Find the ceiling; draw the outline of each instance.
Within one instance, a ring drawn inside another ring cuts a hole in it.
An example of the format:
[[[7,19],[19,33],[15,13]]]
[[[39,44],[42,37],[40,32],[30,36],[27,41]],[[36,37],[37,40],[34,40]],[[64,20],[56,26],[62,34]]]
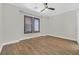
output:
[[[46,11],[40,12],[44,7],[43,3],[16,3],[16,5],[20,5],[19,6],[27,8],[39,13],[41,13],[43,15],[49,16],[53,16],[53,15],[65,12],[72,10],[78,10],[79,8],[79,3],[48,3],[48,6],[56,9],[54,10],[46,10],[48,9],[44,10]]]

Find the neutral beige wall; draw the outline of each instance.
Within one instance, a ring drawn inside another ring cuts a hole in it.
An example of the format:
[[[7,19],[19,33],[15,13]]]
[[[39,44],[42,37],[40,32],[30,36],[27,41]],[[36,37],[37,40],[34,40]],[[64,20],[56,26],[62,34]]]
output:
[[[50,30],[49,34],[56,36],[57,36],[70,39],[73,40],[75,40],[76,42],[77,38],[77,12],[75,11],[68,11],[70,12],[66,12],[62,14],[56,15],[50,18],[49,22],[50,26],[49,24],[50,27],[49,32]]]
[[[2,34],[4,34],[4,38],[3,42],[5,43],[8,42],[15,41],[26,38],[38,36],[46,35],[47,30],[46,27],[47,23],[46,25],[47,21],[47,18],[43,17],[40,17],[39,15],[40,21],[40,33],[34,33],[28,34],[24,34],[24,15],[28,15],[33,16],[35,15],[31,14],[32,15],[25,13],[23,13],[19,12],[20,9],[10,5],[4,4],[4,24],[3,25],[4,29],[4,33]],[[37,16],[35,16],[35,17],[39,17]],[[24,9],[24,11],[25,11],[25,10]],[[26,9],[26,11],[27,11],[27,10]]]

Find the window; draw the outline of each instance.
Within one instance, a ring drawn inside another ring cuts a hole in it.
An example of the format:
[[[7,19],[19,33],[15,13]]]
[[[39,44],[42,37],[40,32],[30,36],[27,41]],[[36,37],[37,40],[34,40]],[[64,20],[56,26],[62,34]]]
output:
[[[32,17],[26,16],[24,16],[24,33],[31,33],[32,31],[32,25],[31,27],[32,23]]]
[[[38,18],[36,18],[28,16],[24,16],[24,34],[31,33],[35,33],[40,32],[40,19]]]
[[[38,18],[34,18],[34,27],[33,31],[36,32],[40,32],[40,20]]]

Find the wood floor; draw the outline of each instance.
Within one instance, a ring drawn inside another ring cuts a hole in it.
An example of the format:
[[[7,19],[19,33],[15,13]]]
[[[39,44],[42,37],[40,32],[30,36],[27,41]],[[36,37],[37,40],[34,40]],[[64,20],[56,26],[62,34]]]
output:
[[[27,39],[21,41],[17,43],[6,45],[4,46],[1,52],[1,55],[78,55],[79,53],[79,45],[74,41],[69,40],[55,37],[51,36],[42,36],[40,37],[32,38],[27,40]]]

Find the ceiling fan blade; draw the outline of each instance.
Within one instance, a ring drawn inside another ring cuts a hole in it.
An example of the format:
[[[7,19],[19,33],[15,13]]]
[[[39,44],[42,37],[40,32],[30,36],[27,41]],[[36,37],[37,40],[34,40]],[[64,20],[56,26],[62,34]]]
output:
[[[45,8],[40,11],[42,12],[47,8]]]
[[[55,8],[47,8],[51,10],[55,10]]]

